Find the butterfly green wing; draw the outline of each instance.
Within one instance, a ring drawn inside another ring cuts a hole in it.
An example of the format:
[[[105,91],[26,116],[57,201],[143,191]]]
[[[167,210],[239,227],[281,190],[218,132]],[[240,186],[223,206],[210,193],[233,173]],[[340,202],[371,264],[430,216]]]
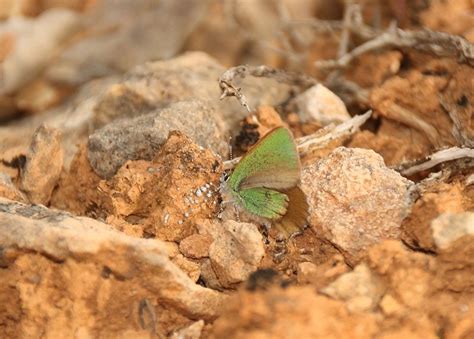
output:
[[[227,183],[234,195],[238,196],[239,200],[246,210],[258,216],[274,221],[278,229],[288,236],[302,230],[307,221],[308,213],[308,205],[304,193],[296,186],[300,179],[300,161],[294,140],[290,131],[282,126],[272,130],[257,143],[248,152],[240,161],[229,178]]]
[[[232,190],[237,191],[247,188],[258,187],[265,187],[279,190],[292,188],[298,183],[300,176],[300,163],[298,154],[292,134],[286,127],[277,127],[264,136],[260,141],[256,143],[240,161],[229,178],[229,185]]]
[[[240,200],[245,208],[250,212],[258,216],[272,220],[281,219],[286,212],[289,201],[288,197],[286,194],[273,190],[261,187],[257,187],[253,188],[243,189],[236,193],[241,198]]]

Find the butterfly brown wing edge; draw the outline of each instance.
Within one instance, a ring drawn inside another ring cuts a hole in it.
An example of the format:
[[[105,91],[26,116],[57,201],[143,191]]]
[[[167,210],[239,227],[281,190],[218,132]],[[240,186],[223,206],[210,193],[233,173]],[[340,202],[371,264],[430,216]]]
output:
[[[309,212],[309,205],[305,194],[298,185],[292,188],[283,192],[288,195],[289,203],[287,208],[287,212],[281,219],[274,222],[275,227],[287,237],[294,235],[303,231],[304,227],[308,222]]]

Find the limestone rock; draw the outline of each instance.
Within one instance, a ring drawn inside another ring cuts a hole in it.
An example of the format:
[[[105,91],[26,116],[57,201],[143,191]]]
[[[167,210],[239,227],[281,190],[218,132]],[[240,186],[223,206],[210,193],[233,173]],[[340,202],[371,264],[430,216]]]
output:
[[[204,101],[210,100],[216,102],[219,96],[219,88],[216,80],[225,69],[217,61],[206,54],[201,52],[189,52],[171,59],[145,63],[134,68],[119,82],[109,87],[99,100],[94,110],[93,123],[95,127],[101,127],[117,119],[124,118],[130,119],[157,109],[164,108],[172,103],[197,99]],[[220,106],[220,110],[216,114],[221,115],[224,107]]]
[[[336,95],[323,85],[319,84],[311,87],[296,97],[295,102],[302,121],[307,121],[312,120],[322,124],[323,125],[327,125],[331,123],[341,123],[351,118],[347,110],[343,101]]]
[[[391,294],[388,294],[384,295],[380,302],[380,305],[379,305],[383,312],[387,315],[393,315],[402,314],[405,309],[403,307]]]
[[[439,249],[446,249],[455,241],[466,235],[474,236],[474,212],[466,212],[457,214],[451,213],[445,213],[440,215],[431,222],[431,228],[433,235],[434,242]]]
[[[257,228],[254,224],[245,223],[241,223],[231,220],[222,223],[210,222],[206,222],[198,226],[201,234],[206,232],[212,236],[214,240],[209,249],[209,256],[212,267],[220,283],[225,287],[231,287],[235,284],[244,281],[252,272],[256,270],[265,253],[263,243],[263,239]]]
[[[347,306],[350,311],[373,311],[378,305],[378,303],[383,294],[383,288],[382,284],[376,276],[369,269],[366,264],[360,264],[352,271],[344,274],[329,285],[322,289],[321,292],[333,298],[347,302]]]
[[[151,160],[161,147],[168,137],[169,133],[174,130],[184,133],[199,145],[205,148],[210,148],[218,154],[226,154],[227,146],[217,114],[214,108],[205,102],[196,100],[173,103],[165,109],[159,109],[152,113],[129,120],[121,120],[108,125],[92,134],[89,138],[88,147],[89,151],[88,156],[91,164],[95,171],[103,178],[110,178],[128,160]]]
[[[310,223],[329,240],[344,252],[347,259],[356,260],[371,245],[386,239],[398,239],[400,234],[400,226],[402,221],[409,212],[411,205],[409,192],[412,182],[404,178],[394,171],[386,167],[381,156],[370,150],[340,147],[318,162],[303,168],[302,173],[302,187],[307,195],[310,208]]]
[[[10,37],[12,47],[11,50],[1,64],[2,76],[2,81],[0,85],[0,95],[11,93],[19,89],[39,74],[51,59],[61,44],[79,28],[79,16],[72,11],[64,9],[50,9],[34,19],[18,16],[14,16],[0,25],[0,37],[6,35]]]
[[[104,180],[99,183],[99,190],[102,194],[101,203],[106,207],[108,216],[113,216],[120,220],[131,222],[135,225],[142,228],[145,234],[169,241],[180,241],[196,232],[196,224],[198,220],[210,218],[217,214],[218,206],[218,188],[220,183],[221,169],[221,163],[214,153],[197,145],[180,132],[172,132],[170,136],[157,155],[152,161],[139,160],[135,161],[129,161],[123,165],[115,176],[108,180]]]
[[[33,136],[31,144],[26,156],[26,162],[21,174],[21,178],[20,189],[25,192],[31,203],[46,204],[49,202],[53,190],[60,176],[63,165],[63,160],[64,154],[60,139],[60,134],[58,130],[43,125],[38,128]]]
[[[15,200],[21,202],[27,202],[27,199],[22,192],[17,189],[8,175],[2,172],[0,172],[0,197],[3,197],[11,200]]]
[[[235,127],[240,120],[246,116],[245,111],[235,99],[218,100],[221,94],[217,81],[218,77],[227,70],[217,60],[202,52],[188,52],[170,59],[144,63],[136,67],[126,74],[121,81],[109,88],[99,100],[97,105],[94,109],[93,125],[97,128],[120,118],[132,118],[157,109],[162,109],[175,102],[195,100],[208,101],[207,105],[212,105],[216,110],[215,114],[225,122],[225,130]],[[262,105],[275,105],[286,100],[290,91],[290,86],[269,79],[248,77],[237,83],[244,89],[251,107],[256,108]]]
[[[203,258],[205,259],[201,259],[200,267],[201,271],[201,276],[202,280],[205,284],[206,287],[216,290],[223,290],[223,287],[218,278],[212,266],[211,261],[209,258]]]
[[[170,339],[199,339],[201,338],[201,334],[204,326],[204,322],[203,320],[199,320],[184,328],[183,328],[176,332],[171,335]]]
[[[197,282],[201,273],[200,266],[196,263],[186,258],[181,254],[179,254],[170,259],[177,266],[184,272],[186,273],[193,282]]]
[[[167,246],[158,240],[132,238],[114,230],[106,224],[84,217],[75,217],[64,212],[52,210],[39,206],[30,206],[0,198],[0,238],[2,274],[0,278],[0,300],[8,302],[8,312],[14,314],[15,310],[21,310],[21,316],[17,323],[17,334],[33,337],[73,337],[80,332],[81,336],[120,337],[126,330],[129,336],[137,335],[143,313],[142,303],[148,305],[148,313],[159,315],[165,305],[169,315],[181,320],[168,330],[180,329],[182,321],[189,323],[189,318],[212,319],[216,317],[227,297],[217,292],[197,285],[168,258]],[[125,314],[129,321],[123,321]]]
[[[317,265],[311,262],[303,262],[298,264],[297,269],[297,279],[299,283],[310,284],[318,290],[322,289],[342,275],[350,271],[350,267],[346,263],[344,257],[339,253],[333,255],[326,261]]]

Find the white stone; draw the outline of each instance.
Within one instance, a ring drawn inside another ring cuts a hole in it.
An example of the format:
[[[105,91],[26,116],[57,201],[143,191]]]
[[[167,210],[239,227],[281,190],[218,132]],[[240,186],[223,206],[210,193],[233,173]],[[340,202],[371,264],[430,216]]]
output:
[[[299,95],[295,100],[302,122],[303,121],[315,120],[323,125],[327,125],[331,123],[338,123],[343,122],[351,118],[342,100],[327,88],[321,84],[317,84]]]
[[[455,241],[465,235],[474,235],[474,212],[466,212],[457,214],[451,213],[445,213],[440,215],[431,222],[431,228],[434,241],[437,247],[441,249],[446,249]]]

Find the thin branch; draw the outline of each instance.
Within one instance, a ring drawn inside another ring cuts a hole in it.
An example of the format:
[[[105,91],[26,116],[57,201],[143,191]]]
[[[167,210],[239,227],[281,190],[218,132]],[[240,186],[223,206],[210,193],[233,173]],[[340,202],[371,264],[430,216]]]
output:
[[[474,149],[470,148],[465,148],[454,147],[447,149],[436,152],[427,157],[427,161],[413,165],[412,163],[408,164],[400,165],[398,168],[402,175],[408,176],[416,173],[422,171],[429,169],[439,164],[450,161],[463,158],[474,158]]]
[[[288,21],[282,29],[291,29],[299,27],[308,27],[318,33],[324,33],[337,31],[343,29],[343,23],[338,20],[322,20],[314,18],[308,18],[304,19],[300,19]]]
[[[377,111],[386,118],[392,120],[397,121],[415,129],[423,133],[434,147],[437,148],[441,147],[440,141],[440,137],[437,129],[414,113],[407,109],[395,103],[376,105]]]
[[[311,150],[323,148],[336,139],[353,134],[371,117],[372,110],[370,110],[361,115],[357,115],[346,121],[338,125],[329,125],[322,129],[310,135],[296,139],[297,146],[299,154],[304,154]]]
[[[343,57],[347,52],[349,48],[350,31],[350,27],[353,20],[352,18],[354,13],[357,9],[352,2],[352,0],[345,0],[345,8],[343,20],[343,29],[341,33],[341,37],[339,43],[338,54],[338,58]]]
[[[370,118],[372,111],[370,110],[363,114],[355,116],[352,118],[336,126],[332,124],[325,127],[312,134],[296,139],[297,148],[300,155],[306,154],[309,150],[320,149],[326,147],[331,142],[337,139],[353,134]],[[241,158],[239,157],[224,162],[223,164],[224,170],[228,170],[234,168]]]
[[[347,80],[340,76],[330,77],[328,76],[325,86],[338,95],[344,102],[347,105],[355,101],[360,104],[367,105],[369,104],[369,90],[359,86],[357,83]]]
[[[363,21],[360,4],[350,4],[346,9],[346,13],[350,14],[348,23],[338,20],[323,20],[315,18],[310,18],[294,20],[287,22],[283,28],[285,30],[300,27],[310,28],[317,33],[328,33],[335,32],[347,29],[352,33],[366,40],[372,39],[379,35],[381,32],[365,24]]]
[[[453,123],[453,129],[452,134],[456,139],[461,146],[474,147],[474,141],[469,132],[469,124],[466,125],[461,118],[461,115],[456,105],[450,105],[447,101],[443,95],[438,97],[442,108],[447,112]]]
[[[292,72],[273,68],[265,65],[257,66],[252,66],[243,65],[239,66],[233,67],[223,73],[218,80],[222,95],[221,94],[221,99],[229,96],[233,96],[237,98],[243,107],[244,106],[249,112],[251,111],[246,98],[241,91],[241,88],[235,87],[232,83],[238,78],[244,78],[247,76],[271,78],[277,81],[305,88],[308,88],[318,83],[316,79],[302,73]]]
[[[474,45],[462,37],[442,32],[437,32],[428,30],[414,31],[406,31],[399,28],[394,30],[390,30],[368,41],[352,50],[352,51],[336,60],[321,60],[315,62],[315,66],[321,69],[345,68],[357,57],[368,52],[393,47],[404,49],[408,48],[424,52],[443,57],[456,57],[459,62],[468,64],[474,67]]]

